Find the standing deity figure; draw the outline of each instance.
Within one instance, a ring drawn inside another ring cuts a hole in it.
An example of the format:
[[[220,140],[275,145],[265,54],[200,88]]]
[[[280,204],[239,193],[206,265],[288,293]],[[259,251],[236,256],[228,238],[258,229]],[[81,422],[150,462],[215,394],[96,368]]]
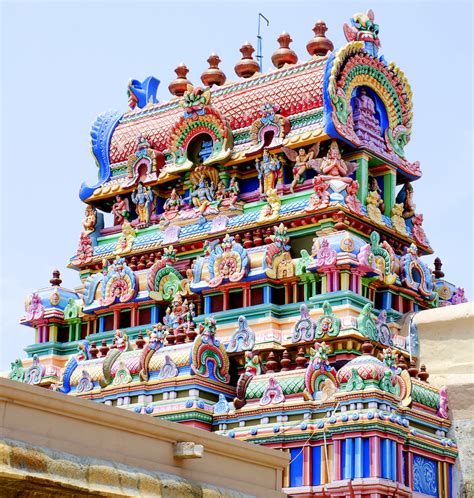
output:
[[[343,160],[336,140],[332,140],[329,150],[325,158],[322,159],[320,168],[321,174],[329,176],[338,177],[346,177],[348,176],[357,169],[357,164]]]
[[[137,189],[133,192],[131,197],[133,202],[136,206],[136,211],[140,223],[149,224],[151,216],[154,206],[154,195],[150,187],[144,187],[142,182],[139,182]]]
[[[375,177],[370,176],[369,178],[368,185],[368,189],[369,193],[371,192],[375,192],[378,194],[377,206],[381,212],[382,213],[383,213],[385,208],[381,190]],[[374,200],[377,196],[373,195]]]
[[[124,198],[120,195],[116,195],[116,201],[112,207],[112,212],[114,215],[114,224],[119,225],[123,224],[124,220],[129,218],[130,212],[129,202],[127,198]]]
[[[261,160],[257,159],[255,160],[257,169],[261,195],[266,196],[269,191],[276,188],[278,182],[282,175],[282,168],[281,161],[274,154],[270,155],[267,148],[265,148]]]
[[[220,200],[222,201],[227,195],[227,191],[224,182],[221,180],[220,180],[217,186],[216,193],[215,191],[215,196],[216,200]]]
[[[95,230],[97,219],[97,214],[96,210],[93,206],[89,205],[87,205],[85,213],[85,218],[83,221],[84,234],[88,235],[94,232]]]
[[[309,169],[313,169],[318,172],[320,166],[321,160],[315,159],[319,152],[320,145],[317,142],[306,151],[304,148],[300,148],[297,153],[295,150],[286,147],[282,147],[282,150],[286,156],[290,161],[294,161],[292,172],[293,172],[293,180],[290,187],[291,192],[293,192],[296,186],[304,181],[304,173]]]

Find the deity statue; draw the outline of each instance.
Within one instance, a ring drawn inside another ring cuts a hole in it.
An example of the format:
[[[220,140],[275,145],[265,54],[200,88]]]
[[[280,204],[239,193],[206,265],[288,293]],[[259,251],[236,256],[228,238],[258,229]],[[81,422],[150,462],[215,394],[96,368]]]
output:
[[[217,185],[217,190],[216,188],[215,196],[216,200],[224,200],[227,196],[227,191],[224,182],[221,180],[220,180]]]
[[[281,200],[277,190],[275,189],[270,189],[267,193],[267,204],[264,205],[259,215],[258,222],[265,222],[263,223],[272,222],[278,220],[280,212],[281,206]]]
[[[139,182],[137,189],[133,192],[131,197],[132,201],[136,206],[136,211],[140,223],[149,224],[152,212],[153,212],[155,201],[154,195],[150,187],[144,187],[142,182]]]
[[[233,177],[230,182],[228,190],[229,198],[229,209],[237,209],[236,207],[236,203],[237,203],[240,190],[237,179]]]
[[[403,213],[403,204],[399,204],[395,203],[393,207],[391,213],[391,218],[392,224],[396,231],[404,235],[407,235],[406,229],[405,220],[402,215]]]
[[[202,215],[210,205],[210,204],[216,200],[214,194],[212,187],[208,183],[205,177],[203,175],[199,181],[195,190],[191,194],[190,198],[193,206],[197,208]]]
[[[347,177],[357,169],[357,164],[352,162],[345,161],[342,159],[338,144],[336,140],[332,140],[329,150],[325,158],[322,159],[320,168],[321,174],[330,176],[339,177]]]
[[[313,178],[313,184],[314,192],[310,197],[308,205],[305,209],[306,212],[310,212],[325,208],[329,205],[330,197],[329,193],[327,191],[329,186],[319,175]]]
[[[270,155],[267,148],[265,148],[261,160],[255,158],[256,167],[260,184],[260,192],[263,197],[267,195],[270,189],[275,189],[279,180],[282,176],[282,166],[280,161],[274,153]]]
[[[177,192],[175,188],[173,188],[168,199],[164,203],[163,208],[163,212],[161,216],[163,220],[169,222],[175,218],[178,214],[180,210],[184,207],[184,202],[181,196]]]
[[[352,182],[347,186],[346,190],[347,194],[345,198],[345,203],[349,208],[349,209],[357,214],[362,215],[362,207],[360,202],[357,196],[359,189],[359,184],[357,180],[352,180]]]
[[[376,190],[372,190],[374,191],[370,191],[366,199],[366,203],[367,211],[369,218],[379,224],[382,224],[382,213],[379,207],[381,201],[380,196]]]
[[[97,213],[96,209],[92,206],[91,205],[87,205],[85,213],[85,218],[83,221],[84,234],[88,235],[94,232],[96,227],[97,217]]]
[[[126,254],[131,250],[136,234],[135,230],[131,224],[125,219],[122,225],[122,233],[120,237],[117,242],[114,253],[115,255]]]
[[[368,188],[369,192],[377,192],[378,196],[378,202],[377,206],[381,212],[382,213],[384,213],[384,209],[385,209],[384,203],[382,195],[382,190],[381,190],[375,177],[370,176],[369,179],[368,184]],[[375,200],[375,195],[374,198]]]
[[[122,198],[122,196],[118,194],[116,197],[116,201],[112,207],[112,212],[114,215],[114,225],[121,225],[125,219],[128,219],[130,215],[130,211],[129,202],[127,198]]]
[[[292,149],[286,147],[282,147],[282,150],[288,159],[294,162],[293,169],[293,180],[290,187],[291,192],[293,192],[296,186],[304,181],[304,175],[305,171],[311,168],[319,172],[321,160],[315,159],[319,152],[320,144],[316,143],[310,147],[307,152],[304,148],[300,148],[297,152]]]
[[[415,212],[416,206],[413,201],[413,188],[410,182],[406,181],[404,185],[397,195],[396,199],[396,203],[403,203],[403,216],[407,221],[410,227],[412,222],[412,218],[415,216]]]

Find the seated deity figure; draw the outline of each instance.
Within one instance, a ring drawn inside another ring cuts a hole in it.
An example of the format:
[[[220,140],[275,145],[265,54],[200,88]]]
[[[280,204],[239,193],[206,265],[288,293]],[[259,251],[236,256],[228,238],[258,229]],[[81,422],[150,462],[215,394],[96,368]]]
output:
[[[154,195],[150,187],[144,187],[142,182],[139,182],[137,189],[133,192],[131,197],[133,202],[136,206],[136,211],[140,223],[149,224],[151,216],[154,206]]]
[[[124,220],[129,218],[130,212],[129,202],[127,198],[124,198],[120,195],[116,195],[116,201],[112,207],[112,212],[114,215],[114,224],[119,225],[123,224]]]
[[[183,205],[183,201],[181,197],[177,192],[175,188],[173,188],[171,192],[170,196],[165,202],[163,207],[165,211],[170,213],[173,212],[177,212]]]
[[[270,155],[268,149],[265,147],[261,161],[257,158],[255,161],[259,179],[261,196],[266,198],[268,191],[277,187],[277,184],[282,175],[282,165],[280,160],[274,154]]]
[[[89,205],[87,205],[85,214],[85,218],[83,221],[84,234],[88,235],[94,232],[96,226],[97,218],[97,214],[96,210],[93,206]]]
[[[191,201],[194,207],[198,208],[199,212],[203,214],[211,203],[215,201],[214,193],[212,188],[209,185],[205,178],[202,176],[198,183],[197,187],[191,194]]]
[[[410,227],[412,224],[412,220],[415,215],[416,206],[413,201],[413,188],[410,182],[408,180],[402,188],[398,194],[396,198],[396,203],[403,203],[403,212],[402,216],[406,219]]]
[[[377,202],[377,206],[381,212],[382,213],[384,213],[384,209],[385,209],[382,192],[375,177],[370,176],[369,179],[368,184],[368,188],[369,192],[375,192],[377,193],[379,197]]]

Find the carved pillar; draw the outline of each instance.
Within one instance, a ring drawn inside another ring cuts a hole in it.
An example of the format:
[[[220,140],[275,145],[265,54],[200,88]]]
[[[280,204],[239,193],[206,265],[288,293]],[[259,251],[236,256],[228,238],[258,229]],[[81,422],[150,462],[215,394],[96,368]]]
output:
[[[396,171],[389,171],[383,176],[384,192],[384,214],[390,218],[392,208],[395,202],[396,182]]]
[[[369,174],[368,169],[369,164],[368,157],[369,156],[363,155],[357,158],[358,168],[356,172],[356,179],[359,184],[359,190],[357,196],[361,203],[365,205],[365,203],[368,193],[368,178]]]

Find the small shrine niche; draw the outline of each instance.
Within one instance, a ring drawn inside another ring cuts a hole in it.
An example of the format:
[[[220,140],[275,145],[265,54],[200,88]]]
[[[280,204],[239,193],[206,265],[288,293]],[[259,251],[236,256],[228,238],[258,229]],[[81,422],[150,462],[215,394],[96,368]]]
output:
[[[370,88],[366,86],[360,86],[355,89],[351,99],[354,127],[354,131],[360,140],[365,144],[379,150],[385,150],[384,131],[388,124],[387,114],[384,106],[379,96]]]
[[[213,151],[214,143],[212,138],[209,134],[205,133],[201,133],[192,139],[189,144],[187,152],[189,160],[195,165],[202,164],[210,157]]]

